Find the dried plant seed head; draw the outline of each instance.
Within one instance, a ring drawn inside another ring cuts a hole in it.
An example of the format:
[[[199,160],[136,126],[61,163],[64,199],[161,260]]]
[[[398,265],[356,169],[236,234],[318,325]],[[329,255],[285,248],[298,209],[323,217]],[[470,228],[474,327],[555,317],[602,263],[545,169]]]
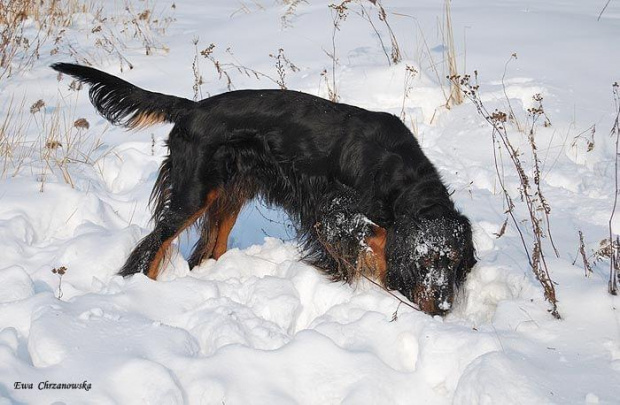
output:
[[[145,21],[149,20],[150,14],[151,16],[151,11],[147,9],[138,15],[140,21]]]
[[[47,142],[46,140],[45,148],[48,149],[53,150],[58,148],[62,148],[62,143],[58,142],[60,141],[52,140],[48,140]]]
[[[339,5],[334,4],[330,4],[328,7],[336,11],[337,15],[337,19],[342,21],[346,20],[348,13],[348,9],[347,5],[353,0],[345,0],[338,4]]]
[[[41,99],[40,99],[34,103],[30,108],[30,113],[34,114],[35,113],[39,112],[45,105],[45,102]]]
[[[90,125],[88,121],[84,118],[80,118],[75,121],[74,122],[74,127],[78,128],[79,129],[89,129]]]
[[[83,88],[83,84],[80,82],[76,80],[72,80],[72,81],[69,86],[70,89],[75,91],[79,91]]]
[[[410,65],[406,65],[405,70],[412,76],[414,76],[418,74],[420,72],[414,67]]]
[[[208,57],[213,53],[214,49],[216,46],[215,44],[211,43],[208,47],[201,51],[200,54],[204,57]]]

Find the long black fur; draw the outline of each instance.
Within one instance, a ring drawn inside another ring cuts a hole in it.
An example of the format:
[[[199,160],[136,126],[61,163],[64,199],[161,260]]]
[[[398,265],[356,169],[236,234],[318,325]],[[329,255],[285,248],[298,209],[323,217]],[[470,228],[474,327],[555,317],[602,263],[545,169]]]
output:
[[[175,123],[168,140],[169,154],[163,162],[153,193],[155,229],[132,252],[120,274],[146,273],[160,257],[162,248],[191,222],[203,217],[204,225],[202,235],[190,260],[191,267],[210,256],[215,223],[235,212],[248,200],[257,197],[286,210],[299,227],[299,234],[305,244],[307,261],[320,267],[335,278],[349,281],[355,278],[356,265],[343,269],[342,258],[353,258],[356,252],[366,248],[360,238],[372,237],[377,226],[387,230],[387,274],[384,281],[387,288],[399,290],[429,313],[443,313],[450,308],[456,289],[475,263],[470,223],[455,208],[437,171],[424,154],[413,135],[397,117],[387,113],[371,111],[298,92],[282,90],[251,90],[235,91],[211,97],[198,102],[144,90],[118,78],[92,68],[59,62],[51,67],[90,85],[90,99],[99,112],[111,122],[132,128],[159,122]],[[350,226],[350,234],[325,233],[327,228],[342,225],[342,219]]]
[[[194,102],[181,98],[143,90],[119,78],[85,66],[66,63],[59,63],[52,65],[53,69],[76,78],[83,83],[90,85],[89,95],[91,102],[97,109],[99,113],[113,124],[129,127],[132,121],[141,113],[152,113],[163,114],[166,122],[173,123],[180,119],[186,109],[193,107]]]

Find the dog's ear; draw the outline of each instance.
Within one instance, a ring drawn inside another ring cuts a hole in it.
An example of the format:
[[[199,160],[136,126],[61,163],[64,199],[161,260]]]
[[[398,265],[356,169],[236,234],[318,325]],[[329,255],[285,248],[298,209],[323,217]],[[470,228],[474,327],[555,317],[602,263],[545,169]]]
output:
[[[373,234],[367,238],[367,243],[370,248],[377,257],[382,257],[385,262],[385,249],[387,237],[387,230],[377,225],[372,224],[371,227]]]
[[[376,274],[381,282],[385,284],[385,279],[387,271],[387,258],[386,254],[387,230],[377,225],[373,224],[370,226],[373,234],[365,238],[366,243],[371,250],[373,255],[375,271],[379,274]]]

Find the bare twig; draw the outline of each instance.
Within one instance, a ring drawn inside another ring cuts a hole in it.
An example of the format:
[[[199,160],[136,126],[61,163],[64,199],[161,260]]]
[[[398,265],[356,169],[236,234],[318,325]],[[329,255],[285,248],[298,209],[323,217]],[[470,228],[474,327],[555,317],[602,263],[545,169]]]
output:
[[[59,278],[59,282],[57,298],[60,301],[64,294],[62,290],[62,280],[67,270],[68,269],[64,266],[60,266],[62,267],[54,268],[51,270],[53,274],[57,274]]]
[[[550,126],[551,124],[543,108],[542,103],[543,97],[539,93],[533,96],[534,101],[538,102],[537,106],[528,109],[528,113],[532,118],[532,122],[528,134],[528,139],[532,153],[533,175],[533,179],[536,186],[535,196],[538,199],[539,207],[544,214],[548,236],[556,257],[559,257],[559,252],[555,244],[551,231],[550,218],[551,208],[542,191],[540,183],[541,172],[536,143],[535,140],[535,127],[537,122],[540,117],[544,117],[544,121],[543,125],[546,127]]]
[[[613,92],[616,116],[610,134],[611,136],[615,136],[615,144],[614,167],[615,171],[614,176],[614,197],[611,214],[608,222],[609,234],[609,238],[612,248],[610,259],[610,275],[608,287],[609,294],[617,295],[618,291],[618,279],[620,275],[619,269],[620,265],[618,258],[619,255],[617,243],[614,248],[613,242],[614,238],[612,226],[618,202],[619,183],[618,170],[619,169],[618,158],[620,143],[620,102],[619,85],[616,81],[612,86]]]
[[[201,55],[212,62],[214,67],[219,75],[219,79],[225,79],[227,88],[229,91],[235,88],[229,71],[235,71],[248,77],[253,77],[258,80],[264,78],[281,87],[281,80],[259,71],[243,65],[235,58],[230,48],[229,47],[226,51],[235,62],[231,62],[223,63],[214,56],[216,45],[212,43],[206,48],[199,52]],[[286,63],[290,63],[289,70],[296,71],[291,66],[297,69],[288,59],[284,59]]]
[[[204,82],[200,70],[198,56],[199,55],[198,46],[199,38],[195,37],[192,42],[194,46],[195,53],[192,65],[192,69],[194,77],[193,91],[194,93],[194,101],[201,100],[203,98],[202,91],[202,85]]]
[[[446,43],[447,53],[447,62],[450,76],[452,77],[458,75],[458,70],[456,60],[456,54],[453,33],[451,14],[450,0],[445,0],[444,8],[445,10],[445,35],[444,42]],[[450,97],[450,101],[455,105],[459,105],[463,103],[464,99],[460,86],[456,85],[451,82]]]
[[[294,73],[300,70],[285,56],[283,48],[278,48],[278,55],[270,54],[269,53],[269,57],[275,60],[275,66],[278,76],[277,83],[282,90],[286,90],[287,88],[285,81],[287,69]]]
[[[383,52],[388,62],[388,66],[392,64],[392,60],[389,54],[382,37],[379,32],[374,23],[370,15],[364,6],[360,3],[361,12],[356,13],[364,19],[370,24],[378,39],[380,43]]]
[[[509,118],[514,121],[515,125],[516,125],[519,132],[523,132],[523,129],[519,121],[517,116],[514,112],[510,99],[507,93],[505,82],[505,78],[507,73],[508,66],[513,59],[516,60],[517,58],[517,53],[512,53],[510,57],[505,64],[504,69],[501,80],[502,88],[504,95],[508,105],[509,113]]]
[[[403,122],[405,122],[405,105],[408,98],[412,89],[412,83],[415,76],[419,73],[417,69],[410,65],[405,65],[405,75],[404,84],[403,99],[401,109],[400,117]]]
[[[336,34],[340,29],[342,22],[346,20],[349,11],[348,6],[352,0],[344,0],[339,4],[330,4],[329,6],[332,18],[333,27],[332,28],[332,35],[331,39],[332,47],[331,53],[326,51],[326,53],[330,58],[332,62],[331,75],[331,86],[327,82],[328,92],[328,96],[331,101],[336,102],[339,100],[336,81],[336,70],[338,63],[336,41]],[[322,74],[325,79],[327,80],[327,76]]]
[[[445,80],[442,79],[444,75],[439,73],[438,67],[442,62],[436,62],[433,57],[430,47],[418,20],[414,17],[410,15],[402,13],[392,13],[395,15],[408,18],[414,20],[420,37],[421,37],[424,46],[423,49],[425,50],[429,60],[429,67],[434,74],[439,84],[444,98],[446,103],[442,106],[450,110],[450,97],[447,93],[445,87]],[[422,70],[422,63],[420,59],[419,64]],[[420,45],[419,48],[423,48]],[[433,119],[431,119],[432,124]]]
[[[604,6],[600,12],[598,16],[597,21],[601,21],[600,20],[603,14],[607,8],[611,1],[612,0],[607,0],[606,4]]]
[[[381,289],[386,292],[394,298],[399,301],[399,304],[396,311],[397,311],[401,304],[403,304],[417,311],[421,311],[421,309],[417,306],[410,302],[408,302],[402,299],[397,295],[385,287],[366,275],[362,275],[362,277]]]
[[[589,262],[587,256],[585,249],[585,246],[583,234],[581,230],[578,231],[579,235],[579,252],[582,258],[584,268],[585,276],[586,277],[590,277],[590,276],[593,272],[593,271]]]

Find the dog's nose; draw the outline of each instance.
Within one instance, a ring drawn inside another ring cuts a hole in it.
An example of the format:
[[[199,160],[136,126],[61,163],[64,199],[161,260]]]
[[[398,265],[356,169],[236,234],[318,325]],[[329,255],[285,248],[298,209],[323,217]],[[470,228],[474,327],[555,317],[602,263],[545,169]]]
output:
[[[451,303],[450,300],[443,296],[439,290],[435,289],[428,289],[422,286],[414,289],[412,294],[414,303],[416,303],[422,311],[430,315],[438,315],[443,316],[448,313],[451,307]]]
[[[437,301],[432,299],[424,300],[417,303],[421,310],[426,313],[433,316],[436,315],[444,316],[448,311],[447,309],[442,309],[441,306],[443,305],[439,305]]]

